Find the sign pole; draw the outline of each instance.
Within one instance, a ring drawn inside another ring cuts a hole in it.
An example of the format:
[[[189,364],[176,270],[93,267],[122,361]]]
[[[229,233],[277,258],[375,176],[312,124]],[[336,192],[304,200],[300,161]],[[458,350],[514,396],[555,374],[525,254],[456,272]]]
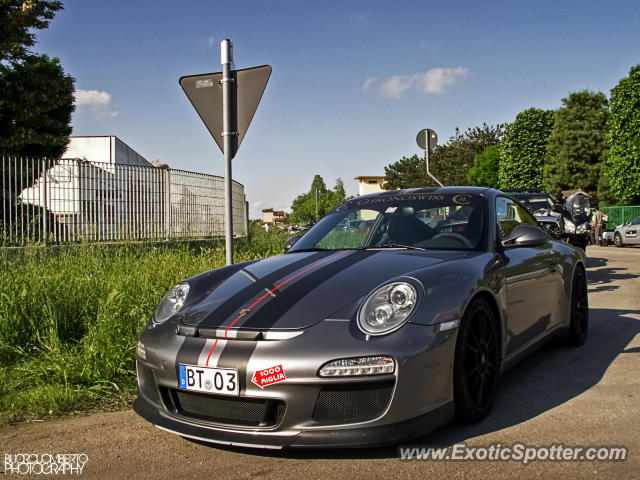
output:
[[[233,265],[233,223],[232,200],[232,167],[231,160],[233,156],[233,136],[238,134],[232,131],[232,119],[233,109],[237,107],[232,102],[232,90],[231,64],[233,61],[232,44],[229,39],[224,39],[221,43],[221,61],[223,70],[221,79],[223,94],[223,145],[225,168],[224,193],[225,195],[225,237],[226,265]]]
[[[425,151],[425,155],[426,169],[428,175],[437,183],[443,188],[443,184],[430,172],[429,163],[429,149],[428,147]]]
[[[425,156],[426,172],[436,183],[442,187],[444,185],[430,172],[429,163],[429,151],[431,146],[435,146],[437,143],[437,136],[436,132],[431,129],[424,129],[417,133],[416,140],[419,147],[425,151]]]

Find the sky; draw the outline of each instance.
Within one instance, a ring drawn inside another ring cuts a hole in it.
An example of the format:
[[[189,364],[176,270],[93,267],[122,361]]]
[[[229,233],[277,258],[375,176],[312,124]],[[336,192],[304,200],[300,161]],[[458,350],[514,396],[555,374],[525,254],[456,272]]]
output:
[[[438,133],[439,143],[445,143],[458,127],[465,128],[513,121],[517,113],[529,107],[558,108],[568,92],[589,89],[607,93],[640,61],[640,18],[637,0],[621,1],[419,1],[257,1],[67,0],[48,30],[38,32],[36,51],[60,58],[64,70],[75,78],[77,108],[72,118],[73,135],[116,135],[148,160],[166,162],[173,168],[224,175],[223,155],[177,83],[181,76],[220,71],[220,41],[228,37],[233,43],[236,69],[268,64],[274,69],[256,114],[233,163],[233,178],[244,185],[252,218],[259,218],[262,208],[288,209],[296,196],[309,190],[314,174],[321,174],[329,188],[341,177],[349,195],[357,194],[356,175],[384,175],[384,167],[403,157],[421,153],[414,140],[419,129],[432,128]]]

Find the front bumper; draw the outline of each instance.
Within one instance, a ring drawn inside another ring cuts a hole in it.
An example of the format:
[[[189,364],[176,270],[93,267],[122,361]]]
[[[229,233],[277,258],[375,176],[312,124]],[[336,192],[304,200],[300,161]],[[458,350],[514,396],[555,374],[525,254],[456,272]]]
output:
[[[228,430],[221,428],[211,428],[183,422],[169,416],[145,398],[140,396],[135,400],[133,408],[136,413],[162,430],[179,435],[188,439],[229,446],[271,449],[294,448],[310,448],[365,447],[391,445],[413,438],[422,433],[430,432],[451,421],[453,417],[453,404],[448,403],[432,411],[415,418],[396,423],[365,428],[353,428],[334,430],[306,430],[284,433]]]
[[[140,395],[134,404],[134,410],[141,416],[162,429],[192,439],[226,445],[268,448],[299,447],[303,448],[361,446],[393,444],[431,431],[453,419],[452,396],[453,362],[457,329],[441,332],[438,327],[408,324],[393,334],[365,341],[350,322],[327,321],[305,329],[302,335],[287,340],[258,342],[247,364],[239,366],[238,371],[243,381],[239,400],[258,400],[286,405],[274,421],[242,426],[239,422],[193,416],[177,407],[172,399],[179,390],[175,364],[180,362],[170,352],[177,348],[170,343],[194,341],[168,332],[146,330],[141,337],[147,352],[145,361],[138,359],[138,379]],[[343,358],[370,355],[390,355],[397,361],[395,374],[354,377],[317,377],[317,370],[328,361]],[[288,378],[283,382],[260,389],[250,382],[254,370],[282,363]],[[356,408],[362,401],[364,409],[375,413],[369,418],[355,416],[348,419],[343,414],[354,409],[343,405],[352,401]],[[384,405],[372,398],[371,390],[382,384],[391,386]],[[317,414],[322,391],[339,392],[325,401],[323,415]],[[332,416],[333,405],[341,414]],[[340,386],[346,386],[347,393],[343,396]],[[352,390],[361,396],[349,396]],[[376,409],[370,406],[378,402]]]

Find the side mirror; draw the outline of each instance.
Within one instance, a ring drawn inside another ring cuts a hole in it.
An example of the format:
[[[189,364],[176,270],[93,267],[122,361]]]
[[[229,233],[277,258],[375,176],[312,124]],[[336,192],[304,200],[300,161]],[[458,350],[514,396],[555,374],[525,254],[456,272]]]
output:
[[[514,228],[512,232],[502,240],[502,245],[507,248],[512,247],[526,247],[539,246],[545,244],[548,240],[548,235],[542,228],[532,225],[519,225]]]
[[[295,234],[287,239],[284,245],[284,248],[285,252],[289,250],[303,235],[301,234]]]

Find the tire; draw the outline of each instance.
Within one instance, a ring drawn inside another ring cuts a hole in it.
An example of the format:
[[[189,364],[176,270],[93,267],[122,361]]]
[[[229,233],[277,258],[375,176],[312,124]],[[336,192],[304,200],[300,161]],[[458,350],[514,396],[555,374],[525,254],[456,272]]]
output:
[[[585,341],[588,335],[589,313],[588,304],[587,283],[586,274],[582,266],[577,266],[572,283],[571,298],[571,307],[569,331],[566,337],[567,343],[572,346],[581,346]]]
[[[455,417],[457,421],[464,423],[475,423],[485,418],[489,412],[493,403],[497,387],[500,363],[500,347],[499,334],[496,316],[493,310],[487,301],[481,298],[476,298],[469,305],[463,317],[457,338],[454,362],[454,376],[453,380]]]
[[[614,235],[614,242],[615,246],[619,248],[622,247],[622,241],[621,236],[617,231]]]

